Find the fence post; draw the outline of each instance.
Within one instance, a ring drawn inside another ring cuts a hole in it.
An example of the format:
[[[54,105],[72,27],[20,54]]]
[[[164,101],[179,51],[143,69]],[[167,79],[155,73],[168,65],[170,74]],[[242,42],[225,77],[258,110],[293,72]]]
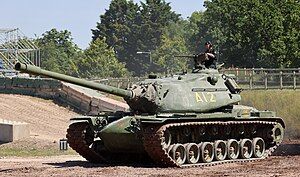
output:
[[[267,72],[264,72],[265,78],[265,89],[267,90],[268,89],[268,85]]]
[[[283,73],[284,72],[280,71],[280,88],[282,91],[283,87]]]
[[[251,91],[253,88],[253,79],[255,72],[254,73],[254,69],[253,67],[251,72],[249,72],[250,77],[248,78],[250,78],[249,85]]]
[[[297,72],[293,71],[293,82],[294,80],[293,85],[293,86],[294,91],[297,87],[296,83],[297,79],[296,77],[296,73]]]

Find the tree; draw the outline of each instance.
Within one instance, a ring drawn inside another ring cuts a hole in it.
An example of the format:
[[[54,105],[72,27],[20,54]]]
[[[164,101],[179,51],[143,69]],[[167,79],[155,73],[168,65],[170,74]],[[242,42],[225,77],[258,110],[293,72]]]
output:
[[[220,51],[224,60],[228,66],[232,64],[243,67],[289,67],[293,63],[294,59],[299,60],[299,54],[297,53],[299,41],[299,33],[295,33],[295,31],[299,31],[299,9],[300,5],[298,1],[290,0],[285,1],[263,0],[246,0],[242,1],[226,0],[213,0],[204,2],[207,9],[204,14],[205,23],[208,27],[208,31],[212,36],[214,40],[217,40],[220,45]]]
[[[163,68],[161,71],[162,71],[169,74],[170,73],[174,73],[180,71],[186,71],[187,69],[187,60],[181,58],[175,57],[175,55],[184,54],[182,53],[186,54],[187,50],[184,39],[182,37],[176,36],[172,38],[168,37],[170,36],[163,35],[162,38],[162,44],[153,54],[154,62],[159,66]]]
[[[179,15],[172,11],[170,5],[163,0],[148,0],[139,6],[132,1],[122,0],[113,0],[110,5],[109,9],[104,13],[106,14],[100,16],[100,22],[97,23],[96,29],[92,30],[93,34],[93,40],[98,38],[103,39],[105,38],[108,45],[114,48],[118,60],[126,63],[126,67],[137,75],[143,75],[150,72],[155,67],[154,63],[149,62],[149,57],[145,56],[137,55],[137,51],[152,52],[160,45],[163,29],[170,23],[179,19]]]
[[[170,24],[179,20],[180,15],[175,13],[171,8],[170,3],[167,3],[163,0],[146,0],[146,3],[141,2],[140,9],[139,13],[138,13],[136,22],[138,31],[137,32],[136,41],[137,47],[136,51],[147,51],[152,53],[161,45],[163,33],[164,29]],[[157,71],[157,67],[156,63],[151,62],[147,56],[137,56],[138,62],[135,62],[135,73],[139,75],[143,75],[148,73]]]
[[[42,34],[42,37],[37,39],[36,43],[39,47],[41,51],[41,67],[46,69],[52,71],[64,74],[73,75],[77,75],[77,72],[76,59],[80,53],[80,50],[75,43],[73,43],[71,35],[71,32],[70,32],[66,30],[60,31],[55,30],[57,29],[51,29],[50,31],[46,31],[46,32]]]
[[[205,24],[204,25],[204,20],[203,15],[204,17],[204,12],[198,11],[192,13],[191,17],[189,17],[187,24],[185,27],[185,37],[188,48],[190,53],[194,53],[195,54],[201,52],[202,49],[203,51],[203,45],[208,39],[206,39],[210,37],[208,33],[207,35],[207,28]]]
[[[154,63],[158,65],[159,70],[155,70],[158,72],[173,73],[180,71],[187,70],[187,65],[188,61],[186,59],[175,57],[174,56],[182,54],[188,54],[189,52],[186,42],[185,38],[186,34],[186,28],[185,28],[188,24],[188,22],[184,20],[180,20],[180,21],[169,24],[169,26],[164,29],[163,34],[161,38],[161,45],[153,52],[153,56],[152,56]]]
[[[109,47],[112,47],[115,52],[116,56],[120,62],[125,62],[127,67],[132,71],[136,62],[134,58],[136,54],[136,34],[138,28],[136,24],[136,20],[139,9],[138,5],[132,1],[122,0],[112,0],[108,10],[104,14],[100,16],[100,22],[97,22],[96,29],[92,29],[93,37],[92,37],[94,42],[97,39],[105,40]]]
[[[121,77],[129,74],[124,64],[121,63],[116,59],[115,54],[112,48],[108,47],[108,46],[105,42],[105,40],[97,39],[95,41],[91,42],[90,46],[84,51],[84,55],[78,60],[77,64],[79,71],[79,75],[80,77],[91,78],[96,78],[117,77]]]

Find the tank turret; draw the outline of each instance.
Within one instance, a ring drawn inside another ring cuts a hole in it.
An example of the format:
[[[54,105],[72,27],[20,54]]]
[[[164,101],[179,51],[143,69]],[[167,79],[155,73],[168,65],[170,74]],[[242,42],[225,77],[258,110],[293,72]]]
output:
[[[78,78],[45,70],[32,65],[17,63],[14,69],[27,73],[49,77],[100,91],[120,96],[124,98],[133,112],[142,114],[171,113],[206,112],[224,107],[237,103],[241,100],[238,88],[233,86],[237,85],[232,79],[224,75],[219,74],[216,70],[202,70],[196,73],[177,75],[168,78],[148,79],[139,83],[135,84],[126,90]]]
[[[168,78],[149,79],[133,85],[130,88],[122,89],[73,77],[45,70],[32,65],[17,63],[14,69],[24,72],[32,74],[45,76],[89,88],[123,97],[129,105],[133,112],[142,114],[173,113],[207,112],[234,104],[238,103],[241,99],[238,88],[232,79],[224,75],[219,74],[216,70],[205,69],[196,73],[176,75]]]

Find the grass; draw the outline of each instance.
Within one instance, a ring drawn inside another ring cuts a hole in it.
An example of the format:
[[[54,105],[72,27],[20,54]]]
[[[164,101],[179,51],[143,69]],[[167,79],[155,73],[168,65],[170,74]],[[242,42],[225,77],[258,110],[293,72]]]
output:
[[[42,149],[32,148],[28,148],[10,147],[0,147],[0,157],[7,157],[11,156],[18,157],[42,157],[49,156],[68,155],[74,155],[77,153],[69,148],[67,151],[61,151],[58,149],[50,148],[52,149],[46,149],[40,148]]]
[[[286,124],[286,138],[300,138],[300,90],[261,90],[261,91],[258,90],[254,91],[243,91],[241,95],[242,95],[242,100],[241,104],[246,105],[252,106],[260,110],[268,110],[275,111],[279,117],[283,118]]]

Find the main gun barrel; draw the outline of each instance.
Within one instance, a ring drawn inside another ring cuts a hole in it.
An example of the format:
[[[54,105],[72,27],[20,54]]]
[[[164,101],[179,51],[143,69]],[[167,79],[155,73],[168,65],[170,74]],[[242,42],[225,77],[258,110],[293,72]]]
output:
[[[119,96],[126,98],[133,98],[133,95],[132,91],[127,90],[118,88],[115,87],[102,84],[91,81],[89,81],[66,75],[53,72],[42,69],[33,65],[31,65],[20,63],[15,64],[15,69],[20,71],[23,72],[32,74],[36,75],[40,75],[52,78],[70,83],[71,83],[85,87],[96,90],[101,91]]]

